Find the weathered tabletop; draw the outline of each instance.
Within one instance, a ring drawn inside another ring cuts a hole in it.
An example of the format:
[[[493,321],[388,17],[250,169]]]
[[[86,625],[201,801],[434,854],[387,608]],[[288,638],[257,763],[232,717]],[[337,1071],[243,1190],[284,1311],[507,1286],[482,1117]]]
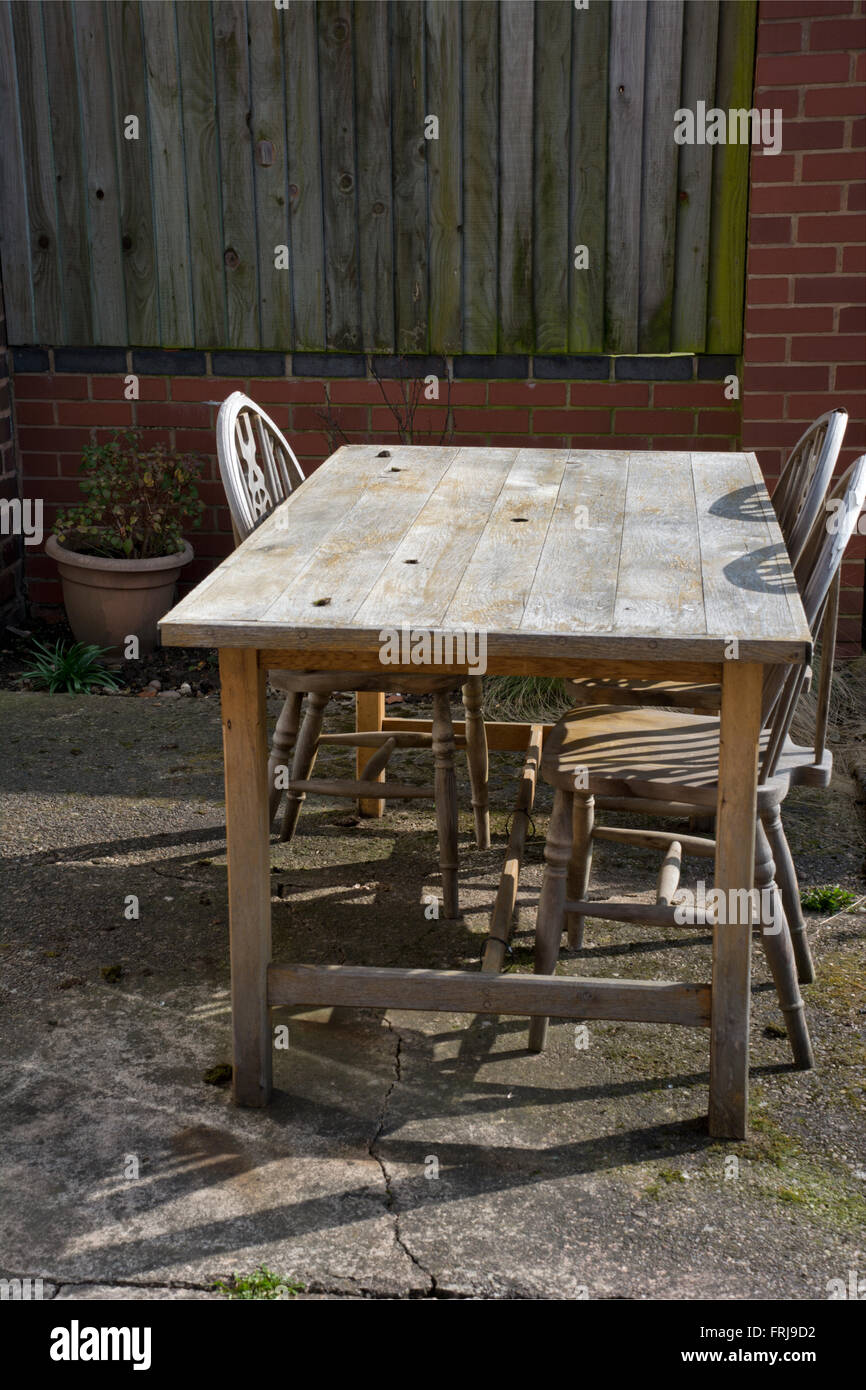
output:
[[[810,637],[774,513],[753,453],[392,447],[385,458],[376,445],[342,447],[252,533],[247,540],[161,622],[164,644],[296,649],[316,664],[318,653],[379,652],[381,628],[403,623],[431,631],[483,630],[487,637],[488,670],[515,670],[515,663],[588,658],[722,661],[731,638],[738,638],[740,660],[770,662],[808,659]]]
[[[239,1104],[265,1105],[272,1089],[271,1007],[329,1002],[578,1018],[601,1017],[688,1023],[710,1029],[709,1126],[717,1138],[746,1134],[752,912],[744,906],[713,930],[712,981],[686,1019],[665,993],[694,987],[635,981],[277,964],[271,960],[270,885],[265,677],[274,666],[356,672],[381,669],[382,630],[409,627],[412,632],[484,632],[487,672],[697,679],[721,687],[720,752],[716,821],[715,888],[734,897],[753,883],[758,746],[766,665],[809,660],[811,639],[779,529],[754,454],[733,453],[395,447],[385,451],[374,445],[341,448],[162,621],[166,644],[219,647],[225,760],[235,1099]],[[537,753],[542,731],[528,729],[527,760]],[[439,664],[440,673],[467,670]]]

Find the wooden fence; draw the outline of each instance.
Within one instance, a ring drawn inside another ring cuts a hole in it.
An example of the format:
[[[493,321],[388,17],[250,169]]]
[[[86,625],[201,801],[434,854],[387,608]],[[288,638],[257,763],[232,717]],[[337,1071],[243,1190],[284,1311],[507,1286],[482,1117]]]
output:
[[[292,0],[282,9],[270,0],[52,0],[51,4],[0,0],[0,246],[10,342],[442,353],[736,352],[741,347],[749,148],[744,145],[676,145],[673,112],[702,100],[725,109],[751,105],[756,0],[593,0],[582,10],[568,0],[396,0],[392,3]]]

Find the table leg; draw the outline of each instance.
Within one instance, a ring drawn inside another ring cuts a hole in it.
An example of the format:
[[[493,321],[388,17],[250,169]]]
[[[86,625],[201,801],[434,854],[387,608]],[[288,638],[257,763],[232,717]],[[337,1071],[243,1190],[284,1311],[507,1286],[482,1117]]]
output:
[[[356,692],[356,732],[380,732],[385,715],[385,697],[384,692]],[[364,799],[359,800],[359,809],[362,816],[381,817],[384,813],[385,804],[383,799]],[[376,748],[358,748],[356,757],[357,775],[359,781],[363,776],[363,771],[366,764],[376,752]],[[385,782],[385,769],[375,779]]]
[[[758,744],[761,724],[762,665],[730,660],[723,664],[719,778],[717,808],[715,885],[724,895],[727,922],[714,927],[713,941],[709,1130],[713,1137],[736,1139],[745,1137],[747,1128],[751,944],[751,904],[733,890],[750,889],[753,885]]]
[[[255,650],[222,648],[220,652],[226,811],[233,1043],[233,1098],[238,1105],[264,1107],[271,1096],[272,1044],[267,996],[267,971],[271,958],[270,870],[267,768],[268,758],[264,669],[259,668]]]

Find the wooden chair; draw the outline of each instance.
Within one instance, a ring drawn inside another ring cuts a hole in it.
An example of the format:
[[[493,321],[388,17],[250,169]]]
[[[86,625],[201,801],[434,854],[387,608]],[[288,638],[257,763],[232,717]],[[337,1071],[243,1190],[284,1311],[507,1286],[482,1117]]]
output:
[[[287,695],[276,726],[268,767],[270,820],[276,815],[282,795],[281,781],[287,781],[281,840],[292,839],[307,794],[370,799],[432,798],[435,802],[440,850],[444,916],[459,917],[457,885],[457,803],[453,752],[458,745],[467,749],[477,845],[489,849],[488,752],[483,718],[481,677],[468,677],[463,687],[466,739],[455,739],[449,701],[455,682],[452,675],[290,671],[282,669],[268,672],[269,684]],[[217,420],[217,448],[220,471],[229,505],[236,544],[245,539],[263,516],[284,500],[304,477],[293,451],[269,415],[239,390],[223,401]],[[340,690],[432,694],[432,733],[392,732],[322,734],[323,717],[331,695]],[[357,781],[312,779],[317,750],[323,744],[376,749]],[[376,781],[395,750],[428,747],[434,754],[434,786],[424,787]],[[279,775],[291,760],[291,775],[285,780]],[[307,695],[307,710],[301,723],[302,701]]]
[[[772,498],[773,505],[792,565],[796,563],[823,503],[833,476],[847,425],[848,413],[844,408],[836,408],[820,417],[806,430],[789,455]],[[719,707],[719,687],[667,680],[638,682],[620,679],[588,677],[567,682],[569,695],[577,705],[620,704],[628,706],[645,705],[713,711]]]
[[[626,810],[657,816],[704,815],[716,805],[719,760],[719,717],[662,708],[577,708],[559,721],[546,742],[540,771],[556,792],[545,850],[546,865],[537,915],[535,973],[553,974],[564,927],[571,947],[582,947],[585,916],[654,927],[678,925],[674,903],[683,853],[713,858],[714,839],[666,831],[594,826],[594,798],[600,795]],[[764,722],[757,804],[755,886],[771,905],[772,932],[761,930],[761,940],[771,969],[796,1065],[811,1067],[812,1053],[795,966],[811,979],[811,960],[801,917],[790,924],[776,879],[797,881],[778,811],[792,784],[829,785],[833,759],[825,745],[841,562],[866,496],[866,455],[861,455],[833,490],[805,543],[794,573],[812,634],[824,623],[824,649],[813,747],[798,747],[789,737],[790,721],[804,682],[804,667],[769,666],[764,685]],[[655,847],[665,852],[654,905],[587,900],[593,839]],[[531,1020],[530,1048],[540,1051],[546,1039],[547,1019]],[[711,925],[712,918],[698,914],[697,924]]]

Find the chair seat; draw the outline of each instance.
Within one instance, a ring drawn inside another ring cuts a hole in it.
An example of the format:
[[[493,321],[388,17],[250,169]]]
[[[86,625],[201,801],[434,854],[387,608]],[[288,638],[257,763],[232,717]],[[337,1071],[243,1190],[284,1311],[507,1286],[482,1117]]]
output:
[[[583,789],[594,795],[646,798],[705,806],[715,805],[719,758],[719,717],[649,707],[623,708],[614,705],[579,708],[567,713],[556,725],[543,746],[542,774],[551,785],[566,790]],[[759,807],[782,801],[792,781],[826,786],[833,766],[830,753],[816,766],[813,749],[800,747],[787,738],[775,776],[759,788]],[[762,751],[769,737],[765,732],[761,738]],[[584,768],[585,778],[575,780]]]
[[[289,693],[326,693],[342,691],[353,691],[416,694],[428,694],[452,690],[465,682],[466,677],[447,675],[406,675],[395,672],[391,675],[375,672],[363,673],[347,671],[297,671],[280,668],[268,671],[268,681],[275,689]]]

